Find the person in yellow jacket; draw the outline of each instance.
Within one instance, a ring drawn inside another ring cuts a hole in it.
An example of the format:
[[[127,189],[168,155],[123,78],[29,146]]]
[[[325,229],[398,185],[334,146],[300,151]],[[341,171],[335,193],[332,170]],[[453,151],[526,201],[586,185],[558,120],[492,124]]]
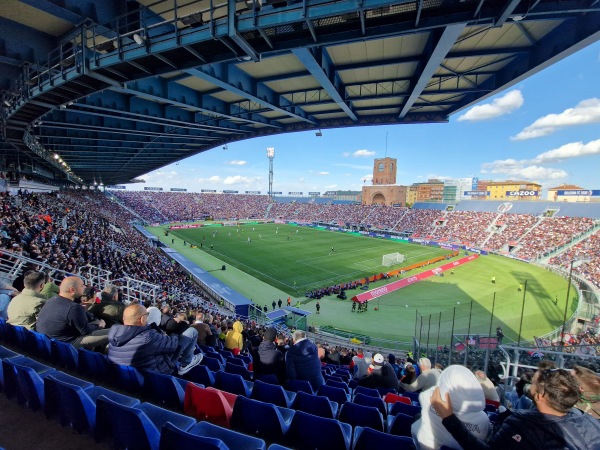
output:
[[[243,348],[243,334],[242,336],[243,326],[240,321],[236,321],[233,325],[233,329],[228,332],[225,338],[225,347],[230,350],[238,348],[240,352]]]

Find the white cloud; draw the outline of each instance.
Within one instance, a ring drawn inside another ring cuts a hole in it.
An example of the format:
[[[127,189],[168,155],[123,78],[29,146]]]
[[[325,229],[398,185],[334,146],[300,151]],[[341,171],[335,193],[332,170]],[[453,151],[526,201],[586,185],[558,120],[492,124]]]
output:
[[[523,105],[524,101],[522,94],[520,90],[514,90],[507,93],[503,96],[495,99],[490,103],[482,105],[475,106],[464,114],[458,117],[457,121],[479,121],[492,119],[512,112],[518,109]]]
[[[371,157],[375,155],[377,153],[374,151],[367,150],[365,149],[355,151],[352,155],[354,157]]]
[[[330,184],[332,185],[327,185],[323,187],[326,189],[336,189],[338,186],[335,184]]]
[[[511,178],[519,178],[527,180],[555,180],[567,177],[568,173],[562,169],[548,168],[532,164],[527,160],[521,160],[507,159],[505,160],[499,160],[489,163],[482,164],[481,173],[504,174]]]
[[[319,172],[318,171],[317,175],[324,176],[329,175],[329,172],[323,171]]]
[[[257,182],[261,180],[261,177],[248,177],[237,175],[235,176],[230,176],[226,177],[223,181],[223,184],[228,185],[240,184],[245,186],[252,185]]]
[[[298,178],[300,179],[298,180],[300,183],[304,183],[305,182],[305,178],[304,177],[300,177],[302,178]]]
[[[561,128],[573,126],[600,123],[600,99],[596,98],[592,98],[581,101],[578,105],[573,108],[569,108],[558,114],[549,114],[534,121],[535,122],[524,129],[511,139],[516,140],[523,140],[545,136],[553,133]]]
[[[345,157],[349,157],[350,155],[350,153],[348,152],[343,152],[342,156]]]
[[[202,183],[206,182],[213,183],[221,183],[221,179],[220,176],[216,175],[213,176],[208,178],[196,178],[195,182],[196,181]]]
[[[436,179],[442,181],[446,180],[450,180],[454,179],[453,177],[449,176],[440,175],[436,174],[428,174],[427,177],[429,179]]]
[[[231,165],[233,165],[242,166],[247,164],[247,161],[241,160],[230,160],[232,161],[227,161],[226,164]]]
[[[548,162],[555,162],[570,158],[600,154],[600,139],[585,144],[581,142],[575,142],[564,145],[558,148],[543,153],[534,158],[533,162],[539,163]]]
[[[372,181],[373,177],[373,175],[372,174],[368,174],[361,177],[361,181],[365,182],[366,181]]]

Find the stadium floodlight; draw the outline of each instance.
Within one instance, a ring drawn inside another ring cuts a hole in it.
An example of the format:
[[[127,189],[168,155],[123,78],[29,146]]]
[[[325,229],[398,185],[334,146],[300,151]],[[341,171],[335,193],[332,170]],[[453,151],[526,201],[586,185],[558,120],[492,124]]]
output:
[[[267,156],[269,160],[269,182],[268,191],[269,199],[272,199],[273,185],[273,161],[275,154],[275,149],[272,147],[268,147],[267,150]]]

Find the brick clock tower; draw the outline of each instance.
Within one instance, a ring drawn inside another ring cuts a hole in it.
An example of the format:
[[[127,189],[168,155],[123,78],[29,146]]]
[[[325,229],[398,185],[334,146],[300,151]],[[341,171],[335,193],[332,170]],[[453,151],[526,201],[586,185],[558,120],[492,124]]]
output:
[[[375,204],[379,204],[391,206],[406,206],[407,186],[396,186],[397,159],[386,157],[374,160],[372,186],[363,186],[362,191],[362,204],[368,205]]]
[[[385,157],[385,158],[374,159],[373,174],[373,185],[395,185],[396,183],[397,160],[394,158]]]

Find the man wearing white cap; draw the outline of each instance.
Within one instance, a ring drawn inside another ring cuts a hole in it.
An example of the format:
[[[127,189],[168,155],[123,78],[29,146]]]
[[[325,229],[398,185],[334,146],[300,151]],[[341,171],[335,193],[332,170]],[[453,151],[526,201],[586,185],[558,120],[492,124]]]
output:
[[[400,381],[399,386],[405,391],[412,392],[416,392],[420,390],[425,391],[431,387],[435,386],[442,372],[440,369],[432,369],[431,362],[428,358],[420,358],[418,361],[418,366],[421,371],[421,373],[413,383],[409,384],[401,383]]]
[[[359,385],[371,388],[389,388],[397,390],[398,380],[392,366],[386,361],[382,354],[378,353],[373,356],[372,361],[369,367],[367,376],[359,380],[358,381]]]

